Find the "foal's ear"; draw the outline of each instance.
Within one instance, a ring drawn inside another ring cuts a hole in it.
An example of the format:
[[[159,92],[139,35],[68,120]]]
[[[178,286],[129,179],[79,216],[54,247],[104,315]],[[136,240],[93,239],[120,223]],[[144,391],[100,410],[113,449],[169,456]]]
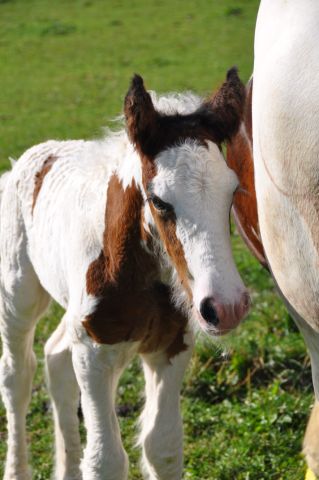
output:
[[[238,131],[243,115],[246,96],[246,90],[244,85],[239,78],[237,68],[233,66],[227,73],[226,80],[219,89],[208,102],[215,118],[214,125],[215,134],[220,144],[221,143],[230,140]]]
[[[124,111],[129,138],[141,152],[147,154],[148,146],[156,128],[156,124],[158,115],[155,109],[150,94],[145,90],[143,79],[140,75],[135,74],[131,81],[131,84],[125,98],[124,105]]]

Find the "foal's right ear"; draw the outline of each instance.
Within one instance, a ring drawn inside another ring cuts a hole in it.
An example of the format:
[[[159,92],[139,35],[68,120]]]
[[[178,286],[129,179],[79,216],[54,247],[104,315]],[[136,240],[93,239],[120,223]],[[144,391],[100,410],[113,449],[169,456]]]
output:
[[[150,94],[146,91],[142,77],[136,74],[135,74],[131,81],[130,87],[126,95],[124,103],[124,111],[128,133],[130,139],[142,153],[147,154],[154,132],[156,132],[156,126],[158,115],[154,107]]]

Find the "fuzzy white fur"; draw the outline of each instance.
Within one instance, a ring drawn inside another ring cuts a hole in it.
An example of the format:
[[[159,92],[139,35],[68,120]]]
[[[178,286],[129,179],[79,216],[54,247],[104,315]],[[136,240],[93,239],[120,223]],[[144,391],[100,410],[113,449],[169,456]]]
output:
[[[81,322],[94,309],[98,300],[86,293],[86,273],[91,262],[97,258],[102,248],[108,179],[115,171],[125,189],[134,179],[146,199],[141,180],[141,163],[124,130],[98,141],[50,141],[27,150],[14,165],[10,173],[1,178],[0,249],[1,260],[0,323],[3,347],[0,369],[1,392],[7,410],[8,424],[8,449],[4,480],[29,480],[31,475],[28,465],[25,432],[25,418],[30,397],[35,358],[32,348],[35,324],[53,298],[67,310],[58,328],[47,342],[45,350],[48,385],[52,399],[55,425],[56,453],[55,479],[61,480],[126,480],[128,472],[128,460],[122,445],[114,403],[116,387],[121,373],[137,350],[139,344],[130,342],[114,345],[98,345],[89,338]],[[177,216],[177,233],[184,248],[189,270],[193,280],[193,288],[196,305],[204,295],[213,295],[216,289],[223,293],[226,302],[234,302],[244,289],[233,262],[229,244],[228,216],[232,195],[238,181],[227,167],[217,147],[211,143],[208,150],[193,142],[186,142],[160,154],[157,159],[158,174],[153,183],[153,191],[174,205]],[[189,332],[185,341],[190,347],[168,363],[164,351],[142,356],[146,382],[146,401],[141,423],[140,443],[142,447],[145,479],[180,480],[182,473],[182,426],[179,408],[179,396],[183,375],[192,351],[192,336]],[[185,113],[196,110],[201,100],[192,94],[158,97],[152,94],[156,106],[163,111]],[[45,177],[33,213],[32,208],[35,177],[49,156],[58,157]],[[78,428],[77,409],[80,391],[87,432],[87,441],[81,465],[82,453]],[[146,201],[146,229],[154,222]],[[172,282],[175,276],[174,266],[170,265]]]

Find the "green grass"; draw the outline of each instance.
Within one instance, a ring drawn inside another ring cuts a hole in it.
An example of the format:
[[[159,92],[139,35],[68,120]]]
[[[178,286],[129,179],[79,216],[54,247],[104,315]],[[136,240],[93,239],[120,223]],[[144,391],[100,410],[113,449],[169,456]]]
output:
[[[142,74],[148,87],[158,91],[191,89],[208,95],[223,79],[228,68],[235,64],[239,67],[243,80],[247,80],[252,70],[253,50],[253,36],[258,0],[148,0],[0,0],[0,166],[3,170],[9,167],[8,156],[17,157],[28,147],[47,138],[90,138],[101,135],[101,126],[113,124],[109,120],[121,111],[123,99],[131,76],[135,72]],[[224,344],[228,354],[224,356],[222,348],[207,341],[199,341],[185,380],[182,403],[185,429],[185,479],[202,480],[222,480],[303,479],[305,466],[299,452],[310,406],[313,399],[309,363],[303,343],[294,325],[274,291],[274,286],[268,275],[248,253],[235,232],[233,238],[236,262],[253,298],[253,308],[248,318]],[[63,313],[55,305],[49,315],[39,323],[35,346],[39,363],[27,422],[30,441],[34,479],[49,479],[52,471],[53,441],[50,406],[43,379],[43,345]],[[119,391],[118,405],[123,438],[131,460],[130,480],[141,479],[138,467],[139,453],[134,447],[135,424],[142,404],[142,378],[137,360],[124,374]],[[0,477],[2,477],[6,435],[4,409],[0,405]]]

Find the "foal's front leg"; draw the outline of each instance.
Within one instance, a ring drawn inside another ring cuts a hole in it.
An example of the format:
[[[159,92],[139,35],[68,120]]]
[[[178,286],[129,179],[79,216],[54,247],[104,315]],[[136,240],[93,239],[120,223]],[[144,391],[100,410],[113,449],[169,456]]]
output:
[[[183,459],[183,452],[182,439],[183,435],[182,422],[180,411],[180,392],[184,374],[193,350],[193,338],[190,333],[185,335],[184,342],[188,345],[188,349],[168,360],[166,352],[158,352],[141,356],[143,365],[146,383],[146,402],[141,418],[142,429],[141,430],[140,441],[143,451],[142,459],[145,478],[149,480],[178,480],[182,479]]]
[[[80,387],[82,407],[87,431],[87,443],[82,464],[83,480],[126,480],[128,472],[128,462],[127,455],[122,445],[120,432],[114,404],[116,388],[121,373],[136,351],[135,345],[131,343],[125,343],[114,345],[101,345],[95,344],[88,339],[85,343],[74,343],[72,349],[72,357],[75,373]]]

